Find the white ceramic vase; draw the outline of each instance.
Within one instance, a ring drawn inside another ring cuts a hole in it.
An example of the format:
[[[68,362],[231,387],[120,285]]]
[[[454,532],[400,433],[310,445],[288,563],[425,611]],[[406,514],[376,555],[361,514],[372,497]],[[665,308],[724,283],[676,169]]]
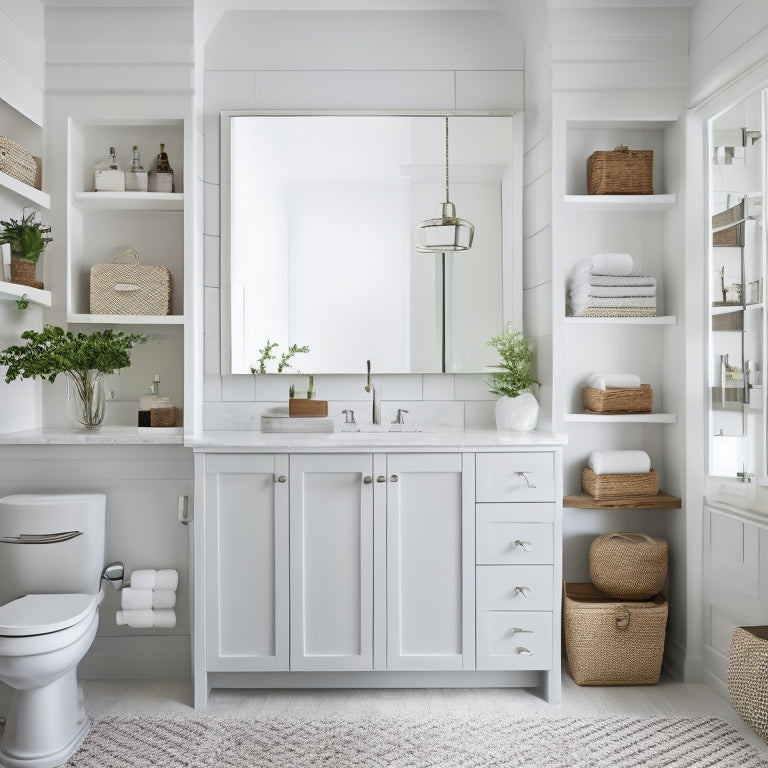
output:
[[[495,408],[495,416],[497,429],[501,431],[530,431],[535,428],[538,420],[539,410],[538,402],[530,392],[525,392],[516,397],[502,396],[497,402]]]

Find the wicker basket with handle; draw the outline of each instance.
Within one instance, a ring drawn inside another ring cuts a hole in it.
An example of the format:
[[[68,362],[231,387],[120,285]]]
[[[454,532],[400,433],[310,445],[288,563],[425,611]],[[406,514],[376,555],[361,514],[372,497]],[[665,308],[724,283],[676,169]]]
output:
[[[609,388],[604,390],[585,386],[582,390],[583,405],[586,411],[591,413],[608,414],[651,413],[653,405],[653,387],[647,384],[643,384],[638,388]]]
[[[653,194],[653,150],[631,150],[625,145],[619,145],[612,151],[597,151],[590,155],[587,162],[588,194],[635,194],[640,195]]]
[[[8,137],[0,136],[0,171],[34,188],[38,169],[36,160],[32,154],[22,146]]]
[[[589,567],[590,577],[595,586],[603,592],[614,597],[626,599],[648,599],[662,591],[666,582],[668,569],[668,544],[664,539],[656,538],[643,533],[631,533],[622,532],[601,535],[594,539],[589,549]]]
[[[768,626],[753,626],[749,627],[736,627],[733,631],[730,644],[727,680],[730,701],[739,715],[764,741],[768,742]]]
[[[668,607],[666,599],[660,593],[647,601],[632,601],[622,600],[606,595],[591,584],[566,583],[564,587],[563,608],[563,619],[566,653],[572,678],[579,685],[649,685],[658,683],[663,659]]]
[[[90,313],[96,314],[168,315],[170,311],[171,289],[171,275],[168,269],[160,266],[139,264],[139,255],[134,249],[127,249],[114,257],[115,261],[110,264],[97,264],[90,268]],[[133,263],[124,263],[128,258],[133,259]]]
[[[654,496],[658,494],[659,488],[659,477],[657,472],[652,469],[648,473],[628,474],[596,474],[590,467],[584,467],[581,477],[583,490],[597,500],[614,499],[626,497]]]

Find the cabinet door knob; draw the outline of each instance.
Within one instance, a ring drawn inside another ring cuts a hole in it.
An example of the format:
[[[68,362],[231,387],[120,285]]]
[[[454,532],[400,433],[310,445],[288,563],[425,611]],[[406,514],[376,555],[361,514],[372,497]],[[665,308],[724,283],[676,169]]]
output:
[[[520,646],[515,649],[515,652],[519,655],[531,656],[533,655],[532,651],[531,651],[525,647]]]
[[[369,484],[372,483],[372,477],[370,476],[364,476],[363,481],[365,484]]]
[[[523,541],[518,539],[514,541],[513,548],[520,548],[527,552],[532,552],[532,546],[531,542]]]
[[[276,476],[275,481],[279,483],[284,483],[287,481],[287,477],[284,475],[278,475],[280,476]]]
[[[390,479],[390,482],[398,482],[398,475],[394,474],[392,474],[389,479]]]
[[[387,482],[386,481],[386,477],[382,475],[380,475],[376,477],[376,482],[381,483]]]
[[[515,586],[515,594],[519,594],[526,598],[532,598],[532,592],[530,588],[525,586]]]

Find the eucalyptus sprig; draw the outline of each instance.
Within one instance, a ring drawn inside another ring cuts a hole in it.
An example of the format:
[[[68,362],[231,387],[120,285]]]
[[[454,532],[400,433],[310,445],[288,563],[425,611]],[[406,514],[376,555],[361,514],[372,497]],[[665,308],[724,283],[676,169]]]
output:
[[[67,332],[56,326],[46,325],[41,332],[30,330],[24,331],[20,336],[27,344],[11,346],[0,352],[0,365],[9,366],[4,380],[9,383],[19,378],[40,378],[53,382],[59,373],[74,372],[82,375],[91,369],[107,373],[130,366],[131,361],[128,352],[135,344],[146,343],[148,336],[137,333],[126,333],[109,329],[88,334]]]
[[[533,352],[521,332],[508,324],[500,335],[492,337],[486,344],[496,349],[503,363],[492,366],[502,370],[498,373],[494,373],[486,382],[491,393],[513,397],[517,397],[523,392],[531,390],[541,384],[531,372],[531,366],[533,359]]]
[[[278,359],[272,353],[278,346],[278,342],[270,342],[268,338],[264,347],[259,350],[260,356],[256,365],[250,367],[250,372],[255,375],[267,373],[266,361]],[[281,353],[277,366],[277,373],[282,373],[285,368],[290,367],[290,360],[297,354],[302,354],[310,352],[310,347],[305,345],[300,347],[296,344],[291,344],[287,352]]]

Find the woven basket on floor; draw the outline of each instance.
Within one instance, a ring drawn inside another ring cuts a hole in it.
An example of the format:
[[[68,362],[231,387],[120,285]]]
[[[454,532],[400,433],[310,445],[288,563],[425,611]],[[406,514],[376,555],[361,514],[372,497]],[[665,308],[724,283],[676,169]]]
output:
[[[728,687],[730,700],[734,708],[743,720],[764,740],[768,743],[768,626],[754,626],[752,627],[735,627],[731,638],[728,669]]]
[[[653,150],[629,150],[625,145],[618,145],[614,151],[596,151],[587,159],[588,194],[653,194]]]
[[[614,597],[629,599],[648,599],[662,591],[666,582],[668,569],[668,543],[663,539],[655,538],[643,533],[627,533],[622,532],[601,535],[594,539],[589,549],[589,563],[590,577],[595,586],[603,592]]]
[[[622,389],[618,388],[598,389],[590,387],[583,387],[582,392],[583,404],[586,411],[591,413],[614,414],[651,413],[653,403],[653,388],[647,384],[643,384],[638,388]]]
[[[591,584],[566,583],[564,587],[563,620],[566,652],[572,678],[578,685],[650,685],[658,683],[662,666],[668,609],[667,600],[660,594],[647,601],[623,601],[604,594]]]
[[[659,477],[657,472],[652,469],[648,473],[630,474],[605,474],[599,475],[586,466],[582,471],[581,477],[583,490],[598,500],[627,497],[654,496],[658,494],[659,488]]]
[[[8,137],[0,136],[0,170],[13,178],[34,188],[38,170],[34,156],[22,146]]]

